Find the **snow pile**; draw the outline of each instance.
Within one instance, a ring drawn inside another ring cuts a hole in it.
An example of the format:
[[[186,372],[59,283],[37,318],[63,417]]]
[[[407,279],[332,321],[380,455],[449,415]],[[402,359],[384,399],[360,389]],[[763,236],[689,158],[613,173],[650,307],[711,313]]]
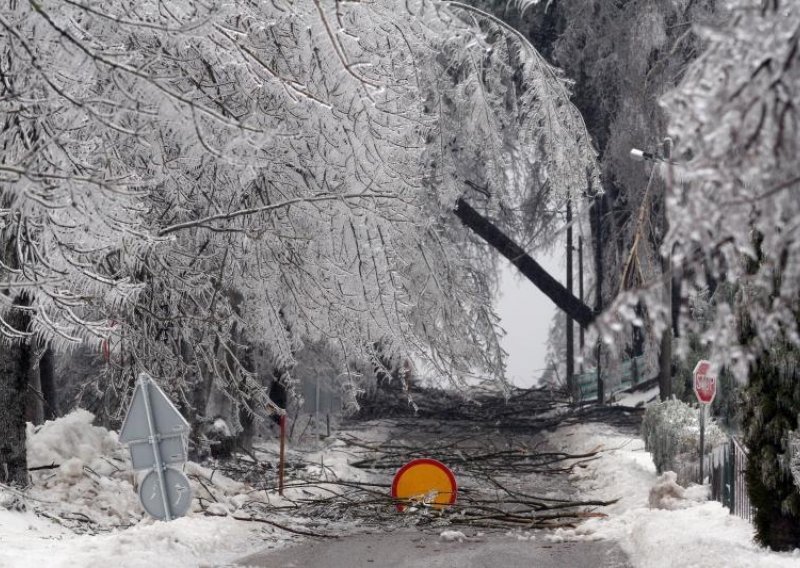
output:
[[[139,522],[144,516],[137,495],[137,475],[131,470],[129,454],[126,447],[119,443],[117,433],[92,425],[94,417],[89,411],[79,409],[54,421],[49,421],[37,428],[28,424],[27,443],[29,467],[52,466],[56,467],[32,472],[32,485],[27,494],[39,502],[35,509],[60,518],[74,529],[97,531],[130,526]],[[182,469],[190,481],[193,493],[192,512],[224,516],[238,511],[249,502],[248,487],[208,468],[188,461]],[[139,482],[146,472],[138,473]]]
[[[774,553],[758,547],[753,541],[753,529],[749,522],[732,515],[718,502],[704,501],[706,488],[699,485],[685,489],[680,498],[667,499],[674,481],[671,475],[658,477],[653,462],[639,438],[621,434],[610,426],[592,423],[573,426],[557,431],[552,438],[552,443],[572,453],[580,453],[601,445],[606,449],[599,459],[587,463],[585,468],[577,468],[573,477],[588,499],[619,499],[618,503],[602,509],[609,517],[590,519],[574,530],[559,530],[551,535],[550,540],[585,540],[608,539],[617,541],[630,558],[633,566],[645,568],[670,568],[677,566],[743,568],[796,568],[800,563],[800,553]],[[676,507],[652,508],[649,499],[654,492],[663,496],[661,504],[670,503]]]
[[[374,478],[368,471],[348,465],[353,461],[358,459],[357,455],[350,449],[344,441],[337,439],[326,441],[325,449],[307,454],[306,460],[310,463],[305,469],[310,478],[322,481],[340,480],[357,481],[370,481]]]
[[[694,485],[687,489],[677,484],[677,473],[668,471],[658,478],[649,493],[649,505],[651,508],[671,510],[686,508],[697,502],[706,500],[708,496],[708,490],[706,486]]]
[[[655,386],[649,389],[630,392],[622,392],[615,395],[615,401],[610,404],[614,405],[637,407],[643,406],[656,400],[659,396],[659,386]]]
[[[220,565],[266,543],[276,546],[287,542],[292,535],[261,523],[246,522],[255,513],[250,506],[255,501],[248,486],[230,479],[216,471],[192,462],[185,463],[184,471],[191,483],[194,496],[192,509],[187,516],[167,523],[156,521],[144,515],[136,494],[136,475],[131,471],[128,450],[119,443],[117,434],[92,424],[94,416],[85,410],[77,410],[68,415],[35,428],[29,425],[27,441],[29,468],[45,467],[31,472],[32,486],[23,493],[3,491],[0,500],[9,510],[0,507],[0,567],[25,568],[38,565],[56,568],[78,568],[113,565],[126,568],[147,568],[165,563],[177,568]],[[25,502],[27,511],[14,510],[16,502]]]
[[[467,539],[466,535],[463,532],[454,530],[445,530],[440,533],[441,540],[448,542],[459,541],[457,542],[462,542]]]
[[[220,516],[236,512],[252,500],[248,492],[250,488],[246,485],[231,479],[209,468],[200,465],[194,462],[185,462],[184,472],[189,478],[193,493],[192,512],[199,512],[204,511],[210,514]]]
[[[117,434],[100,427],[93,426],[94,415],[88,411],[79,409],[54,421],[48,421],[37,428],[30,423],[27,424],[27,455],[30,467],[55,463],[63,463],[69,460],[76,460],[85,464],[94,463],[100,456],[114,452],[119,446]]]
[[[27,438],[27,449],[29,468],[52,466],[58,467],[31,472],[33,485],[27,494],[39,502],[38,509],[75,523],[76,529],[83,523],[88,523],[101,530],[136,523],[143,516],[134,487],[134,476],[129,466],[127,451],[118,441],[116,433],[92,425],[94,416],[86,410],[77,410],[65,416],[36,428],[28,423]]]

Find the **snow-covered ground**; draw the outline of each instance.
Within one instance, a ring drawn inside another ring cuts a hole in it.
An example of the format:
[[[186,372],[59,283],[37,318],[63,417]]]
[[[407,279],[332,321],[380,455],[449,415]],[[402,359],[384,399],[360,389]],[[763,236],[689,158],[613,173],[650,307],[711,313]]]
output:
[[[251,488],[189,461],[185,469],[197,498],[188,516],[168,523],[153,521],[143,515],[136,496],[126,448],[119,444],[116,433],[92,425],[92,414],[78,411],[29,432],[29,466],[59,466],[33,472],[33,486],[25,492],[25,510],[17,510],[20,496],[8,488],[0,487],[0,568],[71,568],[101,566],[132,568],[165,565],[181,568],[221,566],[254,551],[282,547],[296,536],[268,524],[250,521],[259,512],[286,526],[316,528],[306,520],[279,509],[290,502],[271,492],[254,492]],[[607,517],[590,519],[574,530],[558,530],[544,535],[549,541],[580,540],[609,540],[618,542],[636,567],[727,567],[800,567],[800,550],[793,553],[775,553],[758,548],[752,541],[752,525],[730,514],[718,503],[706,500],[705,487],[678,488],[667,475],[659,478],[640,438],[622,433],[608,425],[589,423],[562,428],[551,434],[551,444],[574,454],[604,447],[600,457],[577,466],[572,479],[587,498],[606,500],[619,497],[619,502],[603,509]],[[331,494],[325,480],[342,479],[370,481],[370,474],[351,466],[353,447],[343,441],[349,433],[341,432],[312,452],[290,451],[290,461],[306,460],[306,479],[319,479],[319,488],[304,482],[287,488],[287,499]],[[373,421],[358,433],[361,441],[384,441],[391,433],[390,426]],[[254,501],[268,502],[269,508],[253,508]],[[271,454],[278,450],[267,443],[261,450]]]
[[[0,568],[81,568],[107,566],[130,568],[219,566],[255,548],[284,545],[291,535],[272,526],[252,521],[246,505],[256,497],[248,493],[248,487],[192,462],[187,463],[184,470],[191,481],[195,497],[204,497],[203,507],[196,498],[189,516],[167,523],[154,521],[143,514],[137,499],[127,451],[118,441],[116,433],[92,425],[93,416],[87,411],[79,410],[35,430],[28,425],[28,467],[57,465],[59,467],[32,472],[33,484],[25,493],[25,511],[19,511],[20,496],[8,488],[0,487]],[[274,496],[261,494],[258,498],[268,499]]]
[[[48,467],[32,472],[32,483],[23,496],[11,488],[0,486],[0,568],[84,568],[113,566],[117,568],[149,568],[166,565],[172,568],[208,567],[225,565],[252,551],[281,547],[298,538],[296,534],[267,523],[275,522],[292,530],[312,530],[317,521],[295,515],[291,510],[293,499],[328,496],[336,490],[323,482],[339,479],[370,481],[372,475],[347,464],[354,459],[346,443],[334,437],[306,448],[289,447],[286,458],[291,462],[308,464],[303,471],[304,479],[318,480],[319,486],[303,483],[288,484],[284,499],[274,491],[260,491],[193,462],[187,462],[182,469],[191,482],[194,497],[191,511],[185,517],[166,523],[153,520],[143,513],[136,494],[136,474],[131,471],[128,449],[118,442],[118,433],[93,425],[93,415],[85,410],[78,410],[37,428],[29,424],[27,435],[29,468]],[[358,433],[359,440],[367,443],[384,441],[391,433],[388,423],[374,421]],[[278,453],[278,440],[261,440],[258,451],[273,457]]]
[[[608,517],[589,520],[574,530],[558,530],[547,537],[554,541],[608,539],[617,541],[630,558],[635,567],[650,568],[694,567],[699,568],[787,568],[800,566],[800,549],[790,553],[776,553],[758,547],[753,541],[753,528],[749,522],[732,515],[718,502],[706,500],[707,488],[694,486],[682,491],[664,477],[657,476],[654,465],[640,438],[622,434],[612,427],[594,422],[560,429],[551,436],[552,443],[573,452],[587,451],[602,446],[606,451],[597,459],[576,470],[574,480],[588,497],[605,499],[620,498],[617,503],[604,509]]]

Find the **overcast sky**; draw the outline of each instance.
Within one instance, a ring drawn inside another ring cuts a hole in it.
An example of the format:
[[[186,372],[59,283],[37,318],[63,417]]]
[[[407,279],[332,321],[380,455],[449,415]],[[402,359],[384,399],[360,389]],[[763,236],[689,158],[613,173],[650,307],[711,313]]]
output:
[[[531,386],[539,377],[544,366],[546,351],[546,342],[551,321],[556,309],[554,304],[526,278],[520,276],[519,271],[509,262],[502,258],[503,266],[501,278],[501,296],[496,307],[501,318],[501,326],[507,331],[502,345],[508,354],[507,376],[518,386]],[[534,255],[535,260],[541,264],[551,275],[563,284],[565,267],[562,246],[551,255]]]

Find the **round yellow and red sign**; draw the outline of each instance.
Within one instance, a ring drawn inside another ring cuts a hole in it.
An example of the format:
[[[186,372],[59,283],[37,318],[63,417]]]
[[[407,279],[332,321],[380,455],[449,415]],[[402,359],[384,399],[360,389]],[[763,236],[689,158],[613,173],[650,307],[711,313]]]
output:
[[[391,494],[395,500],[424,502],[438,509],[456,502],[457,486],[455,477],[451,470],[437,460],[426,458],[412,460],[398,470],[393,480]],[[397,503],[398,511],[403,511],[407,505],[403,503]]]

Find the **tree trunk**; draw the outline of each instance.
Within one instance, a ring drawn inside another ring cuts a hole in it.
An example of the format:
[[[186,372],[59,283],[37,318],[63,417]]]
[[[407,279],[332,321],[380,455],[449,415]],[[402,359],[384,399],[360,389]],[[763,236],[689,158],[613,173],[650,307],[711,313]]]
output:
[[[53,420],[60,415],[57,391],[55,381],[55,359],[54,354],[51,348],[47,346],[39,362],[39,367],[40,383],[44,402],[43,407],[45,420]]]
[[[31,355],[29,345],[25,343],[4,344],[0,353],[0,434],[0,481],[25,487],[28,483],[26,448],[26,398]],[[12,309],[6,318],[7,323],[20,331],[28,328],[30,318],[28,314],[19,310]]]
[[[504,256],[522,272],[529,280],[561,309],[583,327],[587,327],[593,320],[595,316],[591,309],[572,294],[546,271],[518,245],[493,224],[490,220],[484,217],[474,209],[464,200],[459,198],[454,212],[464,225],[473,231]]]
[[[44,404],[39,365],[35,363],[36,355],[35,350],[31,347],[31,364],[28,370],[28,385],[26,395],[26,421],[36,425],[41,425],[44,421]]]

